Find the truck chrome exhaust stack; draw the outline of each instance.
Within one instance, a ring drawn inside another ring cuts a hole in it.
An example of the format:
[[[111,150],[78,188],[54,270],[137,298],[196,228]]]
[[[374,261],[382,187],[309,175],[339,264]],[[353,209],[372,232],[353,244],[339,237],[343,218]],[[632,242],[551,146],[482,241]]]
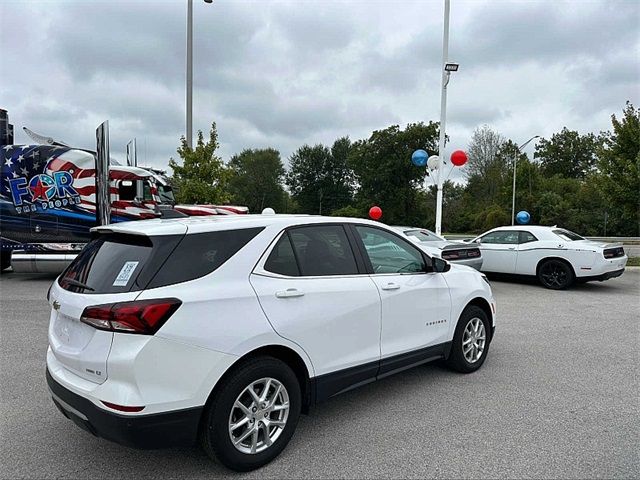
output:
[[[59,274],[76,258],[77,253],[22,253],[13,253],[11,260],[11,265],[15,273],[44,273]]]

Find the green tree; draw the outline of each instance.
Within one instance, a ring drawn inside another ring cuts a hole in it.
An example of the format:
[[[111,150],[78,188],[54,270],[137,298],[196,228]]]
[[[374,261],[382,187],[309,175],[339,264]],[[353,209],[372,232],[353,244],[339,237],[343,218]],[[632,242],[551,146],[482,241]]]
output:
[[[265,207],[270,207],[279,213],[283,213],[285,206],[284,190],[282,184],[285,172],[279,152],[271,148],[266,149],[245,149],[239,154],[233,156],[228,164],[229,172],[229,190],[233,202],[239,204],[247,206],[252,213],[260,213]]]
[[[368,212],[369,207],[376,204],[383,209],[383,222],[390,224],[424,225],[426,218],[426,204],[421,201],[419,193],[422,189],[422,185],[426,171],[422,168],[418,168],[411,163],[411,155],[417,149],[425,149],[430,152],[437,153],[438,131],[438,124],[430,121],[429,124],[420,123],[410,124],[403,130],[397,125],[373,132],[369,139],[354,142],[349,158],[349,163],[353,169],[359,188],[356,198],[358,208]]]
[[[592,133],[581,135],[577,132],[564,127],[561,132],[553,134],[549,140],[541,138],[537,144],[535,150],[534,158],[540,159],[542,169],[546,176],[559,175],[566,178],[584,178],[595,169],[596,161],[596,155],[600,142],[599,138]]]
[[[628,101],[621,120],[612,114],[613,132],[603,134],[603,144],[599,152],[598,166],[601,173],[599,180],[602,192],[608,204],[612,223],[611,225],[619,235],[640,235],[640,109],[637,109]]]
[[[286,176],[286,182],[291,193],[292,198],[297,204],[302,212],[313,214],[326,214],[350,204],[353,193],[353,174],[347,163],[347,159],[351,148],[351,143],[348,137],[344,137],[335,141],[331,149],[320,144],[313,146],[305,145],[299,148],[289,159],[290,168]]]
[[[367,214],[368,213],[351,205],[349,205],[336,210],[331,213],[332,216],[343,217],[366,218]]]
[[[198,131],[195,149],[188,146],[185,137],[181,137],[181,144],[177,152],[182,161],[181,165],[171,157],[169,164],[173,171],[172,182],[176,191],[176,202],[181,203],[191,203],[218,204],[228,202],[230,197],[227,187],[228,172],[221,159],[215,153],[219,146],[215,121],[211,127],[209,134],[209,140],[205,143],[202,131]]]
[[[501,192],[509,182],[513,159],[515,155],[519,155],[519,151],[513,142],[505,140],[503,136],[488,126],[485,125],[474,130],[468,148],[469,161],[464,171],[467,177],[472,201],[478,206],[484,206],[494,203],[503,204],[498,197]]]

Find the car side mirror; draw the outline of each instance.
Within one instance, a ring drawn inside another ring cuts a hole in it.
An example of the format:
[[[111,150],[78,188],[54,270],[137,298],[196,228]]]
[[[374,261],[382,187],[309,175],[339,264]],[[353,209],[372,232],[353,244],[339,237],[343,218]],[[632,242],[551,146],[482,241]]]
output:
[[[447,272],[451,269],[451,265],[446,261],[440,258],[434,257],[432,258],[433,266],[433,271],[439,273]]]

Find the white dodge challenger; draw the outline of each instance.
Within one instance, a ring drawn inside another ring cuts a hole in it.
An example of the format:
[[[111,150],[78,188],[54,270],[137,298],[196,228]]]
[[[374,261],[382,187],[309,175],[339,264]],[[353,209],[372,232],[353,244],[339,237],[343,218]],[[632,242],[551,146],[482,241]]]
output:
[[[485,272],[536,276],[544,287],[552,289],[565,289],[577,281],[582,282],[596,280],[602,281],[622,275],[628,259],[621,243],[603,243],[588,240],[568,230],[556,227],[538,226],[511,226],[495,228],[469,241],[478,244],[482,253],[483,262],[481,270]]]

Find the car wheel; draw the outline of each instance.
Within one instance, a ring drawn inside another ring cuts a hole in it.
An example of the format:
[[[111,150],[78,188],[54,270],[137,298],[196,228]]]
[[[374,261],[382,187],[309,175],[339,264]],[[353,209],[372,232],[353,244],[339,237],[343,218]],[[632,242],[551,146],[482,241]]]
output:
[[[0,271],[3,271],[10,267],[11,261],[11,251],[3,251],[1,252],[0,253]]]
[[[237,368],[222,381],[204,415],[200,437],[202,447],[210,457],[216,459],[229,468],[238,471],[249,471],[263,466],[280,454],[292,437],[298,422],[301,408],[301,397],[300,386],[294,372],[283,362],[272,357],[259,357],[250,360]]]
[[[566,263],[561,260],[550,260],[544,261],[539,268],[538,273],[538,278],[541,284],[546,288],[557,290],[565,289],[572,285],[575,279],[572,268]]]
[[[477,306],[471,305],[466,308],[461,315],[455,330],[452,347],[449,357],[446,362],[449,367],[457,371],[464,373],[470,373],[480,368],[484,362],[488,352],[491,332],[489,320],[484,310]]]

